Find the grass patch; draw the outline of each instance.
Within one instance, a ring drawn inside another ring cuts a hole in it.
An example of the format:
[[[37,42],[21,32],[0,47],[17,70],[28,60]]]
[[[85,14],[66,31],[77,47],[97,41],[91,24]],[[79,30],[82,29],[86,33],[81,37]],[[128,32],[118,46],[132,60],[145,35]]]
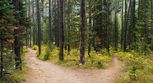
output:
[[[25,79],[25,74],[27,70],[27,68],[22,69],[24,70],[13,70],[10,74],[6,74],[1,78],[0,79],[0,83],[22,83]]]
[[[152,55],[145,56],[141,55],[137,54],[139,53],[130,52],[132,53],[128,52],[126,53],[120,52],[118,54],[119,59],[125,62],[126,68],[116,82],[117,83],[153,83],[153,62],[152,57],[153,59]]]
[[[65,50],[64,53],[65,56],[64,61],[59,61],[59,49],[55,47],[51,49],[50,49],[45,45],[43,45],[42,48],[42,54],[38,56],[38,58],[45,61],[46,60],[48,60],[54,63],[69,67],[74,68],[105,68],[109,67],[110,63],[112,60],[112,56],[105,54],[107,53],[102,54],[100,53],[96,53],[96,52],[92,50],[91,52],[91,56],[89,59],[87,52],[85,53],[85,57],[86,63],[84,65],[80,64],[79,59],[79,50],[75,49],[71,50],[70,54],[69,55],[68,51]],[[49,59],[46,59],[46,55],[47,57]]]

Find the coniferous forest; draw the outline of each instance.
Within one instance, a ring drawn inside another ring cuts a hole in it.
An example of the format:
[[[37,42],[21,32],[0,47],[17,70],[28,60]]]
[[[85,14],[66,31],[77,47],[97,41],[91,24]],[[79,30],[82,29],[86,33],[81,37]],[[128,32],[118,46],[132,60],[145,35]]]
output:
[[[0,83],[153,83],[153,0],[0,0]]]

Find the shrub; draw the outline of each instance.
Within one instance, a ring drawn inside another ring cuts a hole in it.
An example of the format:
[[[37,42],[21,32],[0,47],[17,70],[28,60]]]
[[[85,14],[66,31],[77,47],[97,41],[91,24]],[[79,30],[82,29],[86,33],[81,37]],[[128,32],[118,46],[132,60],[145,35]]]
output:
[[[47,47],[46,52],[45,50],[46,54],[45,52],[43,60],[48,60],[50,55],[51,55],[50,51],[51,52],[50,48]]]
[[[38,50],[38,46],[36,45],[35,45],[31,48],[34,50]]]
[[[86,62],[85,65],[81,65],[79,61],[80,57],[79,50],[77,49],[72,49],[70,52],[70,54],[68,54],[67,50],[64,50],[64,56],[65,54],[64,59],[65,57],[64,61],[59,61],[59,49],[55,47],[54,47],[50,49],[45,45],[43,45],[42,48],[42,54],[39,56],[38,57],[39,59],[44,60],[48,60],[48,59],[53,62],[59,64],[70,67],[77,68],[75,67],[86,68],[106,68],[108,67],[110,62],[111,62],[112,58],[111,56],[105,55],[98,53],[96,53],[96,52],[92,50],[91,53],[91,57],[88,57],[88,54],[86,50],[85,57]]]
[[[119,58],[124,61],[126,66],[126,70],[124,70],[124,71],[116,82],[117,83],[153,83],[153,62],[150,58],[153,56],[148,57],[140,55],[137,53],[128,52],[128,53],[119,52],[118,55]]]

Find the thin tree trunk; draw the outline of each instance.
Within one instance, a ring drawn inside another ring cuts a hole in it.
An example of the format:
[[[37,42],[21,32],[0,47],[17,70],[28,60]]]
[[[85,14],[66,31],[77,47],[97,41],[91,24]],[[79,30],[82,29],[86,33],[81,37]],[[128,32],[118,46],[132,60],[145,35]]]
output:
[[[30,34],[28,34],[29,38],[29,39],[28,43],[31,48],[31,42],[32,38],[31,33],[32,35],[32,27],[30,27]],[[31,18],[31,1],[29,0],[28,11],[29,9],[28,13],[28,17]]]
[[[91,30],[92,26],[92,21],[91,12],[91,8],[92,4],[91,6],[91,0],[89,0],[89,27],[88,40],[88,56],[91,57],[90,53],[91,51],[91,45],[92,41],[91,43],[92,39],[91,34],[92,28]]]
[[[110,55],[110,32],[108,31],[112,31],[110,29],[110,24],[109,19],[110,21],[109,16],[109,6],[107,9],[107,17],[106,21],[107,25],[106,27],[107,33],[106,31],[107,39],[106,37],[107,43],[107,44],[106,48],[109,55]]]
[[[123,49],[122,46],[123,48],[122,44],[123,46],[123,39],[124,27],[124,6],[123,8],[124,3],[123,0],[122,1],[122,23],[121,36],[121,49]]]
[[[3,77],[3,50],[4,48],[3,48],[3,40],[1,39],[1,48],[0,48],[1,51],[0,51],[1,52],[0,61],[1,61],[1,64],[0,64],[0,71],[2,71],[0,72],[0,77]],[[1,32],[2,33],[2,32]],[[2,35],[3,35],[3,34]]]
[[[80,12],[80,63],[85,64],[85,55],[84,57],[85,53],[85,0],[80,0],[81,5],[80,3],[81,6],[80,9],[81,7]]]
[[[145,54],[146,56],[147,46],[147,41],[148,33],[147,35],[148,30],[147,26],[148,28],[147,23],[147,17],[146,19],[147,15],[148,14],[144,13],[144,35],[143,33],[144,37],[144,48]],[[147,1],[145,0],[144,3],[144,12],[147,12]]]
[[[58,20],[59,18],[58,22],[59,26],[58,24],[59,32],[59,49],[60,47],[59,58],[60,60],[64,60],[64,52],[63,54],[64,50],[64,35],[63,22],[63,0],[56,0],[58,1],[57,5],[58,3],[58,13],[59,17]]]
[[[32,26],[33,30],[32,33],[33,31],[33,38],[32,36],[33,40],[33,45],[36,45],[36,35],[35,22],[35,10],[34,9],[35,1],[33,0],[32,3],[32,16],[33,28]]]
[[[68,14],[68,19],[67,17],[68,23],[68,36],[67,34],[68,38],[67,37],[68,46],[67,44],[68,49],[68,53],[69,55],[71,50],[70,41],[70,30],[71,24],[70,26],[71,19],[70,21],[71,16],[70,12],[71,13],[70,0],[68,0],[68,11],[69,9]]]
[[[138,20],[140,20],[140,16],[141,17],[140,15],[141,5],[141,0],[138,0]]]
[[[59,23],[58,25],[59,19],[58,6],[58,0],[55,1],[56,3],[55,2],[56,6],[56,11],[57,9],[56,14],[57,14],[56,17],[56,28],[55,31],[56,29],[55,36],[55,42],[57,47],[59,47]]]
[[[127,0],[125,0],[125,12],[124,19],[124,23],[123,36],[123,44],[122,42],[123,46],[122,44],[123,47],[122,48],[125,53],[126,49],[126,45],[127,33],[127,12],[128,14],[127,9]]]
[[[117,21],[117,15],[115,11],[115,26],[114,24],[115,28],[114,33],[115,42],[114,47],[115,47],[115,51],[119,50],[118,49],[118,21],[117,23],[118,19]]]
[[[44,7],[45,9],[44,4],[44,0],[40,0],[40,6],[39,4],[40,12],[40,20],[41,18],[40,23],[41,31],[41,44],[44,43],[45,44],[47,42],[42,42],[43,41],[48,37],[45,36],[48,36],[48,32],[47,34],[44,29],[43,30],[45,22],[43,21],[45,21],[44,16]]]
[[[151,31],[152,33],[151,34],[153,35],[153,1],[151,0]],[[153,51],[153,37],[152,35],[151,44],[151,48]]]
[[[51,26],[52,22],[51,24],[52,20],[51,13],[51,0],[49,0],[49,21],[48,25],[49,23],[48,28],[48,36],[50,41],[52,41],[52,30]]]
[[[26,27],[26,48],[28,48],[28,37],[29,33],[28,35],[28,29]]]
[[[40,26],[41,22],[40,13],[39,0],[36,0],[37,10],[37,21],[38,33],[38,42],[39,52],[38,52],[40,56],[41,52],[41,24]]]

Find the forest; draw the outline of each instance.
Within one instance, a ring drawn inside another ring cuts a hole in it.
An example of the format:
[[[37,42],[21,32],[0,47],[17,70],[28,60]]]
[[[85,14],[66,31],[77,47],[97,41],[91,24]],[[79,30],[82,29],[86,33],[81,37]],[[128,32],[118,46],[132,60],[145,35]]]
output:
[[[153,0],[0,0],[0,83],[153,83]]]

